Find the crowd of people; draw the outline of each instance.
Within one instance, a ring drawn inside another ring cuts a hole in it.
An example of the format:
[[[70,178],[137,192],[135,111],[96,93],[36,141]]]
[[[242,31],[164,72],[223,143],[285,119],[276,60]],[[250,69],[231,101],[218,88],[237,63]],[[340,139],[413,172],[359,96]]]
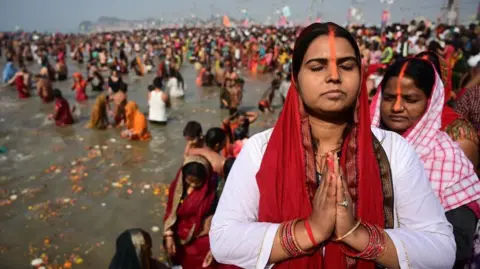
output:
[[[149,142],[148,124],[168,125],[168,111],[171,99],[184,97],[187,86],[181,74],[182,67],[192,64],[197,72],[197,87],[217,87],[219,91],[219,109],[228,109],[229,117],[204,133],[200,122],[189,121],[182,132],[186,141],[182,166],[170,186],[164,221],[163,244],[171,266],[186,268],[264,268],[272,264],[277,268],[373,268],[377,265],[390,268],[480,268],[480,241],[477,224],[480,216],[479,147],[480,123],[480,25],[454,26],[412,21],[408,25],[396,24],[381,28],[351,25],[344,28],[333,23],[314,23],[307,27],[189,28],[106,33],[86,35],[41,35],[37,33],[5,33],[0,36],[0,51],[7,61],[3,73],[3,82],[16,88],[20,99],[29,98],[34,84],[43,103],[55,101],[54,112],[50,117],[59,126],[74,124],[73,111],[93,95],[96,99],[87,126],[94,129],[123,128],[120,135],[126,139]],[[162,268],[151,257],[151,238],[146,231],[131,229],[120,235],[110,269],[129,268]],[[271,82],[256,105],[259,111],[242,110],[245,72],[271,76]],[[121,76],[143,77],[148,73],[156,73],[148,93],[148,116],[140,111],[136,103],[128,100],[128,87]],[[68,79],[67,56],[75,62],[86,67],[85,75],[73,72],[76,105],[71,106],[60,90],[53,88],[53,81]],[[248,128],[261,114],[274,112],[273,101],[276,95],[282,99],[283,107],[274,128],[252,136]],[[36,62],[41,65],[39,74],[32,75],[26,68]]]

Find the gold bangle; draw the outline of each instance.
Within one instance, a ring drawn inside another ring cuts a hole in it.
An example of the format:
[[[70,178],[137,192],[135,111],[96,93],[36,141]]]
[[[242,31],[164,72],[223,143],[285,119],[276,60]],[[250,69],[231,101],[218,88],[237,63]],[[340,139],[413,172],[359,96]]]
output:
[[[351,234],[360,226],[361,222],[361,220],[358,220],[358,221],[354,227],[344,235],[338,238],[333,240],[333,241],[337,242],[347,237]]]

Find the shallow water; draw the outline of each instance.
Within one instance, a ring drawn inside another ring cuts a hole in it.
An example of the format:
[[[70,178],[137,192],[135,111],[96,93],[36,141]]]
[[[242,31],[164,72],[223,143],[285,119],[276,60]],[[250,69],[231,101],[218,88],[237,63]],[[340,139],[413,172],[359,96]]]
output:
[[[95,94],[89,90],[89,100],[87,104],[78,106],[77,122],[72,126],[60,128],[45,118],[53,111],[53,104],[43,104],[35,93],[28,100],[18,100],[14,87],[0,90],[0,147],[4,147],[7,153],[0,153],[0,263],[2,268],[12,269],[29,268],[30,261],[44,254],[48,256],[50,264],[62,264],[68,259],[83,263],[78,265],[74,263],[73,268],[107,268],[115,250],[115,238],[126,229],[138,227],[150,232],[154,240],[153,255],[162,260],[164,255],[160,247],[163,232],[151,232],[155,225],[162,231],[162,225],[168,185],[172,180],[181,164],[181,158],[185,144],[182,134],[183,127],[190,120],[197,120],[202,124],[204,132],[211,127],[219,126],[221,121],[229,112],[219,109],[219,88],[198,88],[195,84],[195,72],[192,66],[186,65],[181,70],[189,89],[184,100],[175,100],[169,113],[168,126],[148,126],[153,138],[148,142],[129,142],[120,138],[120,130],[114,129],[99,131],[84,128],[88,120]],[[243,105],[244,110],[256,110],[256,104],[270,81],[270,76],[251,77],[247,73]],[[129,85],[128,98],[137,102],[142,111],[147,111],[147,87],[155,76],[151,74],[143,78],[123,77]],[[273,126],[277,113],[270,115],[262,115],[250,128],[252,134]],[[62,91],[71,104],[75,103],[70,80],[53,85]],[[78,70],[85,74],[84,67],[69,62],[69,75]],[[28,70],[38,72],[38,66],[33,64]],[[278,108],[278,98],[274,103]]]

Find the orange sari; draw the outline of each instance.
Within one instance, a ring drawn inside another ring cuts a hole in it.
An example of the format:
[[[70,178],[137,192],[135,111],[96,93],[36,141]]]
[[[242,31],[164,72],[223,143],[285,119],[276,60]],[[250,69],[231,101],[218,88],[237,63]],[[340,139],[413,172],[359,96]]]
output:
[[[126,121],[126,126],[129,131],[132,132],[132,140],[147,140],[151,137],[147,127],[147,121],[145,115],[141,112],[140,112],[136,103],[130,100],[125,107]]]

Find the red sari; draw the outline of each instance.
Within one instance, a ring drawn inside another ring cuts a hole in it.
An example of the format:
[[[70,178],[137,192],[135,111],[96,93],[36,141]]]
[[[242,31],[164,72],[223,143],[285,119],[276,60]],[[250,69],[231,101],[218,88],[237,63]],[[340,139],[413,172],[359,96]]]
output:
[[[24,81],[24,76],[22,75],[17,75],[15,79],[15,83],[18,94],[18,97],[21,99],[25,99],[30,97],[30,95]]]
[[[315,161],[307,113],[296,87],[296,80],[292,81],[283,110],[273,130],[256,177],[260,194],[258,222],[279,223],[309,216],[312,211],[312,201],[317,187]],[[356,206],[356,216],[360,218],[365,222],[385,228],[383,205],[382,184],[378,162],[375,155],[370,124],[368,97],[365,83],[362,84],[356,104],[353,123],[343,145],[340,163],[346,177],[350,193]],[[275,268],[307,269],[336,268],[352,268],[371,269],[375,268],[375,263],[370,261],[348,259],[342,252],[339,244],[328,242],[325,246],[325,257],[321,253],[321,249],[310,255],[287,260],[275,265]],[[303,30],[295,45],[294,58],[303,56],[312,40],[321,35],[329,35],[329,27],[339,27],[332,23],[314,23]],[[357,46],[352,37],[352,46]],[[356,62],[361,63],[359,54]]]
[[[176,240],[176,255],[170,259],[176,264],[180,264],[184,268],[202,268],[203,261],[210,250],[209,236],[207,235],[198,237],[203,228],[204,220],[210,214],[216,197],[216,179],[207,160],[203,157],[199,156],[190,156],[185,159],[184,165],[193,162],[197,162],[202,164],[206,167],[208,172],[207,181],[200,189],[194,191],[188,195],[184,195],[185,191],[182,176],[181,169],[170,186],[166,211],[164,219],[164,230],[173,230]],[[213,262],[208,268],[217,268]]]
[[[77,72],[73,74],[73,76],[76,80],[72,88],[76,93],[76,100],[79,102],[83,102],[87,100],[88,98],[87,94],[86,93],[87,82],[84,80],[82,75],[78,72]]]
[[[55,105],[55,113],[54,118],[56,125],[61,127],[67,125],[73,124],[73,119],[68,101],[62,97],[60,98],[56,98]]]

